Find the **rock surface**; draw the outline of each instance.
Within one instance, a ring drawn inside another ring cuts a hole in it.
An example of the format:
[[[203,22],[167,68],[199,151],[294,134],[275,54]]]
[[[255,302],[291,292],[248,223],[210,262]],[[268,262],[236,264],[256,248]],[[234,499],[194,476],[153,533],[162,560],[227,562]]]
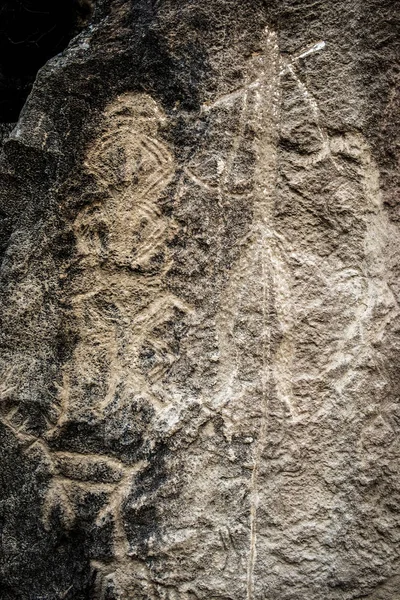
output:
[[[399,206],[396,199],[399,125],[397,10],[393,0],[351,0],[303,2],[296,0],[98,0],[89,25],[41,69],[17,123],[1,125],[2,151],[0,169],[1,248],[0,431],[2,448],[0,514],[1,600],[352,600],[395,600],[400,598],[400,411]]]

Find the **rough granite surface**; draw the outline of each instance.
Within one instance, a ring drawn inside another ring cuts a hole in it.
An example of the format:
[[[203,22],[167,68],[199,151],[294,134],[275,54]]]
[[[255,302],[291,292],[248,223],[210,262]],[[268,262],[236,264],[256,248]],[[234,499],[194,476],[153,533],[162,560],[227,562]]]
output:
[[[0,440],[0,596],[2,600],[400,600],[400,206],[398,198],[399,118],[399,6],[392,0],[98,0],[90,24],[40,70],[17,124],[2,124],[0,171],[1,261],[0,280]]]

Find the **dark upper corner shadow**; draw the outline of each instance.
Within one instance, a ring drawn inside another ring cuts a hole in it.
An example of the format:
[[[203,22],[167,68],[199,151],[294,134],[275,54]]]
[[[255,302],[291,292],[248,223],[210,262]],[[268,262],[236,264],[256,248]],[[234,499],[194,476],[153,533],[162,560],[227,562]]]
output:
[[[0,123],[14,123],[18,121],[19,115],[31,90],[38,71],[49,59],[63,51],[67,46],[72,38],[80,32],[89,23],[93,10],[95,0],[2,0],[0,7]]]

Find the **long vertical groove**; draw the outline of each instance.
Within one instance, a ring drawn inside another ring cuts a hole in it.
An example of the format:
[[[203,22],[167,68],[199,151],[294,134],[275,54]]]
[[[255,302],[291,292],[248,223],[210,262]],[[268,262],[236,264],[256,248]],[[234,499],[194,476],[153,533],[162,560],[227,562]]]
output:
[[[269,307],[270,263],[273,258],[269,240],[272,227],[273,211],[273,197],[276,181],[276,152],[278,105],[279,101],[279,54],[275,35],[267,30],[264,56],[259,59],[260,63],[258,75],[261,85],[255,92],[254,118],[256,127],[256,155],[257,165],[255,177],[255,203],[254,218],[257,229],[256,251],[254,259],[260,261],[262,282],[261,308],[262,312],[261,396],[261,420],[254,455],[251,483],[250,510],[250,545],[247,569],[247,600],[254,600],[254,573],[257,556],[257,517],[259,498],[259,474],[261,458],[264,450],[267,427],[268,398],[271,381],[271,329],[268,317]]]
[[[260,462],[263,450],[266,433],[267,421],[266,417],[268,400],[267,390],[270,377],[270,370],[269,365],[271,350],[270,328],[268,327],[267,316],[267,310],[269,290],[266,281],[267,276],[266,261],[266,240],[262,238],[260,252],[262,283],[262,321],[263,325],[262,358],[261,392],[262,396],[261,411],[262,409],[261,421],[254,459],[251,481],[250,531],[250,547],[247,578],[247,596],[248,600],[252,600],[254,588],[254,569],[256,560],[257,522],[258,494],[258,481]]]

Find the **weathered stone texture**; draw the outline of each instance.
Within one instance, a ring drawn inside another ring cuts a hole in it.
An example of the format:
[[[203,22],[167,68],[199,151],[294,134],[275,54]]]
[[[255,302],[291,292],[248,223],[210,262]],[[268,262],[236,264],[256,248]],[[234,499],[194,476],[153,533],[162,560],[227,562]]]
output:
[[[398,153],[396,9],[393,2],[315,2],[243,0],[98,0],[90,25],[41,69],[17,124],[3,124],[0,191],[2,225],[0,396],[2,454],[0,511],[2,599],[179,600],[395,600],[400,597],[399,332],[400,257],[396,184]]]

